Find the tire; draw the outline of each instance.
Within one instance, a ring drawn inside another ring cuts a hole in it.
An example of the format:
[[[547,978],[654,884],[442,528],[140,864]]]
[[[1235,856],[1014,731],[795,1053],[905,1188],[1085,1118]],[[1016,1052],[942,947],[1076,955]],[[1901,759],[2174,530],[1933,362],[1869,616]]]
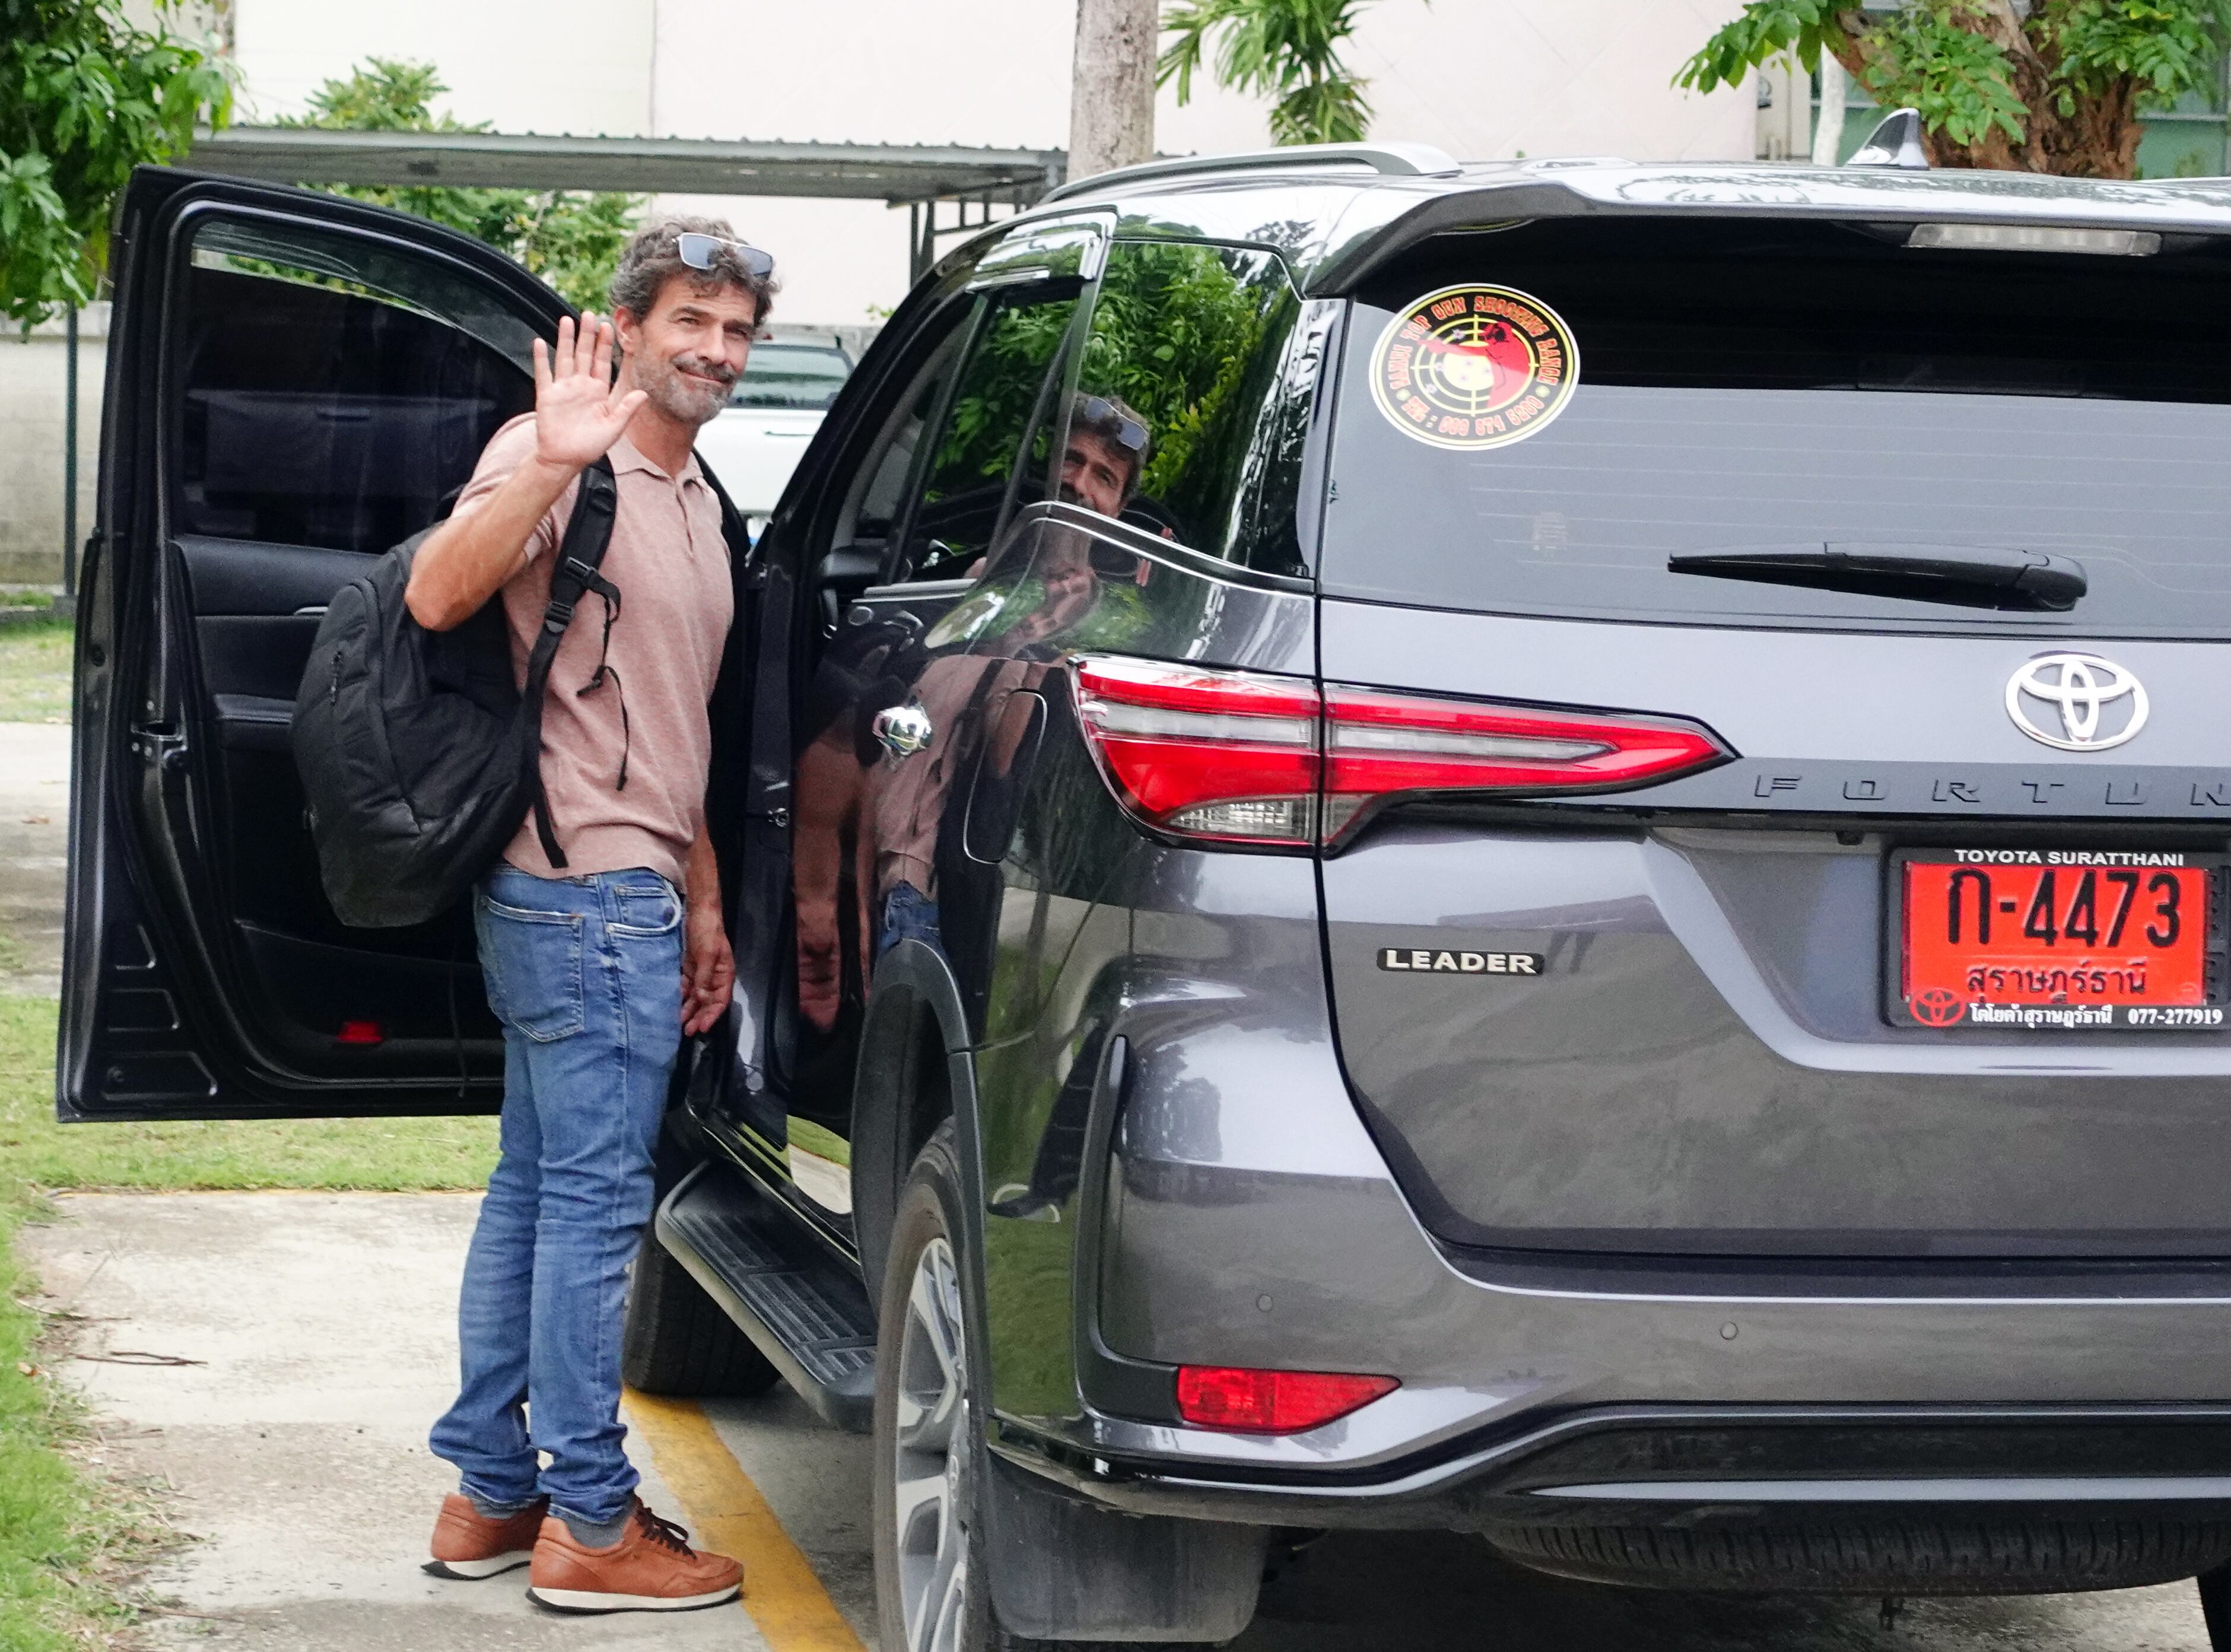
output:
[[[2066,1592],[2158,1584],[2202,1574],[2231,1558],[2231,1521],[2171,1519],[2024,1519],[1998,1516],[1972,1520],[1866,1517],[1773,1526],[1733,1526],[1717,1529],[1526,1526],[1497,1527],[1486,1535],[1504,1558],[1533,1569],[1588,1581],[1697,1590],[1799,1590],[1913,1596]]]
[[[873,1435],[874,1545],[880,1646],[911,1652],[1123,1652],[1105,1642],[1046,1641],[1014,1634],[999,1623],[991,1599],[988,1529],[982,1502],[990,1483],[990,1462],[981,1420],[987,1415],[966,1283],[977,1263],[967,1250],[964,1189],[954,1123],[948,1118],[933,1134],[916,1159],[898,1200],[880,1302]],[[918,1503],[904,1532],[898,1519],[902,1447],[910,1441],[907,1477],[918,1487],[942,1479],[941,1509]],[[1206,1652],[1206,1642],[1159,1642],[1162,1652]],[[909,1411],[916,1419],[902,1436],[901,1417]],[[922,1311],[931,1300],[942,1305],[939,1314]],[[917,1303],[916,1280],[923,1281],[923,1303]]]
[[[879,1309],[874,1428],[874,1549],[881,1646],[917,1652],[1036,1652],[1053,1645],[1011,1635],[998,1624],[989,1598],[985,1523],[979,1511],[989,1474],[965,1289],[964,1203],[954,1121],[948,1118],[934,1131],[915,1162],[898,1201]],[[915,1418],[906,1431],[908,1480],[920,1486],[937,1456],[945,1458],[944,1493],[938,1506],[917,1505],[904,1532],[899,1520],[902,1411]],[[924,1282],[925,1302],[915,1302],[918,1274]]]
[[[876,1384],[873,1417],[874,1553],[881,1646],[922,1652],[1020,1652],[994,1628],[985,1582],[985,1542],[977,1506],[988,1473],[973,1385],[966,1301],[961,1290],[963,1202],[954,1123],[948,1118],[933,1134],[911,1168],[898,1202],[877,1317]],[[914,1506],[902,1531],[899,1499],[929,1483],[927,1471],[941,1458],[942,1491]]]
[[[2202,1574],[2196,1581],[2210,1647],[2214,1652],[2231,1652],[2231,1565],[2223,1565]]]
[[[752,1396],[767,1391],[781,1379],[778,1370],[651,1232],[647,1232],[633,1267],[623,1337],[623,1378],[629,1385],[645,1394],[680,1397]]]

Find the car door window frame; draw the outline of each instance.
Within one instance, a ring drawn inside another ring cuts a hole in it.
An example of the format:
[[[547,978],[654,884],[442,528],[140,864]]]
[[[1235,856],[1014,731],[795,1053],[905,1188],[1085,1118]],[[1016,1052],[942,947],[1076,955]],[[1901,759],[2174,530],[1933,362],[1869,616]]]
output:
[[[337,267],[320,271],[314,261],[316,242],[352,241],[393,258],[435,269],[468,289],[488,288],[488,275],[437,247],[424,246],[369,227],[304,219],[277,211],[229,201],[186,203],[172,227],[160,304],[163,339],[158,370],[158,431],[154,470],[158,534],[165,545],[177,537],[183,476],[178,471],[184,444],[189,331],[183,324],[196,251],[210,224],[268,229],[272,245],[242,256],[300,259],[300,267],[361,284],[369,299],[421,314],[456,330],[518,369],[533,382],[532,342],[537,334],[520,309],[493,305],[477,314],[455,307],[434,308],[359,272]],[[300,244],[305,239],[314,243],[307,253]],[[492,315],[510,325],[489,325]]]
[[[1059,399],[1048,400],[1049,385],[1066,385],[1074,375],[1081,326],[1090,313],[1091,282],[1078,275],[1049,275],[1035,269],[971,284],[979,295],[976,313],[967,324],[969,332],[954,372],[947,379],[915,457],[901,516],[895,522],[876,587],[922,591],[934,587],[963,590],[974,582],[967,578],[916,580],[907,578],[906,554],[923,502],[922,498],[957,396],[983,342],[1002,313],[1024,307],[1075,301],[1077,306],[1041,378],[1038,397],[1019,434],[1009,463],[1006,492],[988,542],[996,545],[1018,513],[1024,462],[1031,441],[1053,412],[1057,424]]]

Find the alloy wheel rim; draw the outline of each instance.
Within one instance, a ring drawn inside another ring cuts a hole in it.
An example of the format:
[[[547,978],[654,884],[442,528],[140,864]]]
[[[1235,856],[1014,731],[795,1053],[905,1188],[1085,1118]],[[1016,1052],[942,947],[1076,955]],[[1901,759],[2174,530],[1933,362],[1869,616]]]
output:
[[[917,1258],[909,1289],[899,1354],[894,1473],[898,1581],[908,1652],[960,1652],[967,1585],[967,1531],[973,1518],[973,1468],[963,1317],[954,1254],[941,1235],[932,1239]]]

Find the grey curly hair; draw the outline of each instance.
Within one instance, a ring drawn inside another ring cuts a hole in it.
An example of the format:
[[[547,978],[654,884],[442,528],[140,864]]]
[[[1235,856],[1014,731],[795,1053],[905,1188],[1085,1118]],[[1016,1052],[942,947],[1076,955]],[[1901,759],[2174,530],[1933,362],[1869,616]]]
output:
[[[715,268],[702,271],[682,262],[677,249],[678,236],[686,233],[706,234],[727,243],[740,238],[727,220],[701,217],[674,217],[646,227],[631,237],[613,274],[607,295],[613,312],[625,311],[638,320],[648,316],[669,280],[681,275],[699,293],[707,294],[730,285],[752,295],[756,304],[755,320],[762,325],[767,321],[778,287],[772,276],[753,276],[727,247],[722,247]]]

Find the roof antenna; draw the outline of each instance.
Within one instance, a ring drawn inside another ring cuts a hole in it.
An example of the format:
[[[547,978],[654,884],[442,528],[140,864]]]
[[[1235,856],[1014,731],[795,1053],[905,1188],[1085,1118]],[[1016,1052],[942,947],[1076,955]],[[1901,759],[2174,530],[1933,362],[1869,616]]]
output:
[[[1911,107],[1898,108],[1884,118],[1859,149],[1843,164],[1852,166],[1895,167],[1906,170],[1928,170],[1931,166],[1923,143],[1923,124],[1917,109]]]

